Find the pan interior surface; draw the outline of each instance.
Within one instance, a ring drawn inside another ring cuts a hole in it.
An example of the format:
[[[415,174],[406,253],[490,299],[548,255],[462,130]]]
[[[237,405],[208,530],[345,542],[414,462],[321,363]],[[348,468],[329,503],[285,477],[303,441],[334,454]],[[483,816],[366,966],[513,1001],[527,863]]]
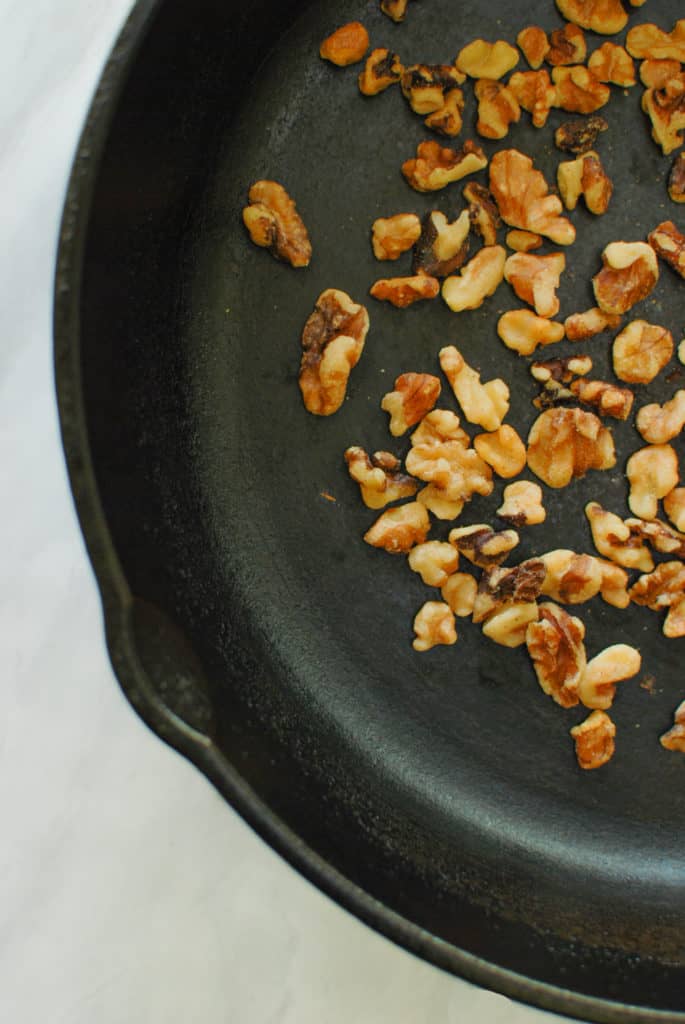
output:
[[[458,621],[458,645],[418,655],[411,649],[412,617],[431,593],[400,559],[371,549],[360,539],[377,514],[363,506],[341,456],[348,445],[406,453],[408,441],[390,439],[379,401],[402,371],[438,372],[438,349],[454,343],[487,380],[501,375],[512,389],[510,421],[524,438],[536,415],[528,362],[505,349],[494,332],[499,314],[520,304],[506,284],[478,311],[453,315],[440,299],[401,311],[367,297],[376,278],[409,273],[409,258],[392,265],[375,262],[368,240],[376,217],[440,209],[453,219],[464,206],[460,184],[427,196],[410,190],[398,168],[430,134],[395,87],[372,99],[359,95],[356,68],[336,69],[317,57],[320,39],[349,19],[366,23],[374,46],[390,46],[406,62],[449,62],[474,37],[513,41],[526,23],[553,29],[562,24],[552,2],[474,4],[445,0],[411,3],[405,24],[396,26],[369,2],[217,4],[163,3],[152,21],[118,101],[96,178],[84,251],[80,300],[80,361],[88,442],[107,525],[132,597],[131,614],[143,665],[163,662],[182,682],[197,674],[203,712],[191,725],[208,734],[261,800],[328,864],[416,930],[401,939],[449,967],[452,947],[531,980],[523,996],[573,1014],[572,993],[588,997],[585,1015],[612,1020],[614,1002],[685,1019],[685,880],[682,845],[684,763],[657,744],[683,694],[681,641],[666,641],[655,613],[633,606],[622,612],[596,600],[580,608],[590,657],[612,642],[635,643],[654,688],[625,683],[616,701],[617,755],[601,772],[579,773],[567,731],[585,715],[562,710],[541,694],[525,650],[493,646],[471,622]],[[671,215],[665,184],[669,163],[651,141],[639,105],[642,89],[614,90],[598,147],[616,189],[608,214],[598,220],[581,208],[572,216],[579,232],[560,285],[562,317],[594,305],[590,283],[607,242],[640,239]],[[306,413],[297,388],[300,331],[321,290],[341,288],[370,310],[371,328],[341,411],[325,420]],[[620,459],[614,471],[589,475],[560,492],[545,489],[546,523],[523,533],[515,561],[557,547],[594,551],[582,508],[591,499],[627,515],[624,459],[642,443],[631,422],[613,427]],[[294,271],[250,244],[240,220],[249,186],[257,178],[276,178],[290,191],[308,228],[315,253],[310,268]],[[546,129],[534,130],[526,113],[502,143],[483,142],[476,134],[473,92],[469,86],[464,131],[490,154],[513,145],[530,155],[553,183],[560,155],[552,131],[566,116],[554,111]],[[629,315],[667,326],[680,340],[683,282],[664,268],[657,291]],[[596,378],[612,379],[608,334],[582,345],[560,344],[552,354],[590,353]],[[652,385],[638,388],[637,406],[670,397],[683,379],[675,361]],[[493,522],[505,480],[466,507],[461,524]],[[630,17],[670,28],[680,12],[676,0],[663,0]],[[436,524],[430,538],[443,539],[453,524]],[[458,410],[444,381],[441,406]],[[604,41],[588,33],[589,50]]]

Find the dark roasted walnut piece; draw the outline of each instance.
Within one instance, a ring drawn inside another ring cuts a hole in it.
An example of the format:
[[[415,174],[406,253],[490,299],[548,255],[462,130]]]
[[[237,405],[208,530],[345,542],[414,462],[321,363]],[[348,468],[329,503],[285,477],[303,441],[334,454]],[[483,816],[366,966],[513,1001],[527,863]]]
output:
[[[464,197],[469,203],[469,216],[474,229],[481,237],[485,246],[497,245],[497,232],[502,223],[497,205],[490,191],[484,186],[476,182],[469,182],[464,188],[463,193]]]
[[[243,209],[243,220],[253,242],[258,246],[268,248],[277,259],[290,263],[294,267],[307,267],[311,259],[312,249],[306,228],[298,213],[294,202],[284,188],[277,182],[269,180],[259,180],[252,185],[249,192],[249,205]]]
[[[369,456],[363,448],[355,446],[347,449],[344,455],[350,476],[360,486],[361,496],[366,506],[373,509],[379,509],[390,503],[403,498],[414,496],[419,488],[418,482],[401,470],[401,461],[389,452],[381,451]]]
[[[685,203],[685,150],[676,157],[670,173],[669,180],[668,189],[671,200],[677,203]]]
[[[440,65],[414,64],[404,68],[401,77],[401,86],[402,92],[414,112],[423,115],[431,114],[441,109],[444,105],[446,93],[455,89],[464,81],[464,77],[453,65]],[[460,103],[463,108],[463,95]]]
[[[420,236],[415,245],[412,268],[414,274],[424,274],[437,278],[445,277],[453,273],[463,265],[468,255],[471,222],[468,210],[464,210],[456,221],[449,223],[445,215],[439,211],[432,211],[426,214],[423,221]]]
[[[479,583],[473,614],[473,622],[478,623],[484,621],[493,613],[507,604],[531,603],[539,597],[546,574],[545,564],[540,559],[530,559],[510,568],[498,567],[485,569]]]
[[[454,545],[461,555],[480,568],[488,568],[499,565],[519,543],[519,535],[515,530],[509,529],[501,531],[495,531],[487,524],[478,524],[473,526],[453,529],[449,535],[449,542]]]
[[[375,48],[368,57],[363,71],[359,73],[358,82],[360,92],[367,96],[377,95],[392,85],[398,83],[404,69],[398,55],[386,48]]]
[[[303,329],[301,342],[303,350],[299,376],[299,383],[305,407],[313,414],[325,416],[335,413],[344,401],[350,371],[357,363],[361,355],[369,325],[369,317],[365,307],[355,303],[345,292],[335,289],[326,289],[318,298],[313,312],[308,319]]]
[[[659,257],[669,264],[681,277],[685,279],[685,236],[672,221],[664,221],[649,235],[649,242]]]
[[[575,120],[566,122],[559,126],[555,133],[555,142],[558,148],[563,151],[572,153],[576,155],[580,155],[594,149],[598,135],[608,129],[608,122],[598,114],[583,120]]]

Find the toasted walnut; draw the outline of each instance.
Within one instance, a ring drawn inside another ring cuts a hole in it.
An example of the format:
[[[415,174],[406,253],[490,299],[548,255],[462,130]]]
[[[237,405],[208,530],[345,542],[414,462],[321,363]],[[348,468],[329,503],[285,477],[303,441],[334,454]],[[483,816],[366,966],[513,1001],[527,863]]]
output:
[[[650,324],[643,320],[635,320],[628,324],[614,340],[612,353],[613,367],[616,377],[627,383],[647,384],[651,382],[668,363],[673,355],[674,345],[671,333],[665,328]]]
[[[660,520],[646,521],[636,518],[626,520],[626,524],[632,529],[639,532],[651,545],[657,552],[685,559],[685,535],[674,529],[668,524]]]
[[[550,49],[550,44],[547,35],[543,29],[537,26],[530,26],[518,32],[517,43],[527,61],[532,68],[536,70],[540,68],[546,56]]]
[[[593,279],[593,286],[596,299],[601,309],[610,314],[623,314],[649,295],[658,281],[659,271],[657,259],[653,249],[645,242],[613,242],[606,246],[602,254],[603,267]]]
[[[496,643],[509,648],[514,648],[520,646],[526,642],[527,630],[530,624],[538,621],[538,605],[534,602],[526,604],[516,604],[508,606],[490,616],[481,629],[483,634]]]
[[[683,145],[685,126],[685,74],[681,74],[667,82],[662,89],[649,88],[645,90],[641,103],[643,111],[649,116],[652,126],[652,137],[666,155]]]
[[[463,194],[469,205],[468,211],[471,223],[476,231],[481,237],[485,246],[494,246],[497,242],[497,232],[501,225],[501,221],[496,203],[488,189],[477,182],[470,182],[464,187]]]
[[[381,0],[380,5],[381,11],[393,20],[394,22],[399,23],[404,20],[409,0]]]
[[[685,203],[685,152],[681,152],[677,157],[674,162],[669,178],[668,190],[670,199],[677,203]]]
[[[528,231],[517,229],[512,229],[507,233],[505,241],[507,246],[514,251],[525,253],[540,248],[543,244],[543,240],[541,236]]]
[[[559,149],[576,155],[580,155],[593,149],[598,135],[608,129],[608,124],[605,119],[598,115],[584,120],[575,120],[563,123],[555,132],[555,143]]]
[[[510,125],[519,121],[521,116],[521,110],[518,102],[509,88],[497,80],[481,78],[477,80],[474,90],[478,105],[478,118],[476,129],[480,135],[490,139],[500,139],[505,137],[508,133]]]
[[[542,385],[540,394],[532,401],[536,408],[543,410],[574,399],[574,394],[569,385],[579,376],[584,376],[592,370],[592,359],[587,356],[573,357],[559,358],[534,362],[530,368],[531,376]]]
[[[657,254],[675,270],[681,277],[685,278],[685,236],[679,230],[672,221],[664,221],[648,236],[650,244]]]
[[[445,215],[438,211],[430,211],[424,218],[420,235],[414,253],[412,269],[415,274],[423,273],[435,277],[445,277],[461,267],[467,258],[469,246],[470,218],[468,210],[464,210],[456,221],[449,223]]]
[[[243,220],[253,242],[258,246],[268,248],[274,257],[289,263],[294,267],[303,267],[308,266],[313,252],[306,228],[298,213],[294,202],[283,187],[278,182],[267,180],[259,180],[251,186],[248,197],[249,203],[243,210]]]
[[[501,316],[497,325],[497,333],[506,346],[522,355],[531,355],[538,346],[543,346],[561,341],[564,336],[564,326],[545,318],[539,317],[530,310],[523,309],[509,311]]]
[[[303,350],[299,375],[299,384],[305,406],[312,414],[326,416],[335,413],[343,403],[351,369],[357,364],[362,353],[369,324],[368,313],[364,306],[355,303],[345,292],[335,289],[326,289],[318,298],[313,312],[308,319],[303,329],[301,343]]]
[[[461,50],[455,61],[456,67],[462,72],[472,78],[477,79],[485,78],[492,79],[499,79],[515,67],[519,59],[518,50],[505,41],[499,40],[494,43],[490,43],[480,39],[476,39]]]
[[[542,690],[561,706],[567,708],[579,703],[578,690],[586,664],[586,655],[584,643],[585,627],[581,620],[569,614],[554,603],[546,602],[539,606],[539,621],[529,624],[526,635],[526,645]]]
[[[613,35],[621,31],[627,23],[628,17],[622,5],[620,0],[556,0],[557,6],[563,17],[584,29],[606,35]]]
[[[548,318],[554,316],[559,310],[560,304],[555,292],[559,286],[561,274],[565,268],[566,262],[565,254],[560,253],[538,256],[532,254],[516,253],[506,260],[504,275],[507,282],[511,284],[517,296],[532,305],[539,316]]]
[[[659,89],[664,88],[669,81],[680,73],[681,67],[679,61],[671,59],[651,59],[649,58],[642,61],[640,65],[640,78],[643,84],[647,88],[654,88]]]
[[[444,521],[452,521],[458,518],[463,510],[466,503],[465,499],[459,498],[455,499],[448,497],[449,492],[433,484],[429,484],[418,493],[417,498],[437,519]]]
[[[465,79],[453,65],[434,65],[416,64],[405,67],[401,77],[401,89],[414,112],[424,115],[436,112],[444,106],[446,92],[456,89]],[[461,106],[463,110],[463,94],[461,94]]]
[[[455,626],[455,617],[448,605],[442,602],[429,601],[425,603],[415,617],[413,626],[416,637],[413,642],[413,648],[419,652],[425,652],[439,645],[454,645],[457,641],[457,634]]]
[[[449,137],[454,137],[460,134],[463,126],[462,112],[464,107],[464,96],[462,90],[457,87],[445,92],[444,101],[441,107],[427,116],[423,122],[426,126],[437,133]]]
[[[371,457],[360,447],[349,447],[345,453],[345,458],[351,478],[360,485],[361,497],[367,507],[374,509],[379,509],[390,503],[402,498],[415,496],[419,484],[406,474],[402,473],[400,460],[388,452],[377,452]]]
[[[495,431],[500,427],[509,409],[509,389],[505,382],[498,378],[481,384],[480,374],[468,365],[454,345],[442,349],[439,354],[440,365],[468,421],[481,426],[487,431]]]
[[[534,169],[533,160],[516,150],[510,149],[496,153],[490,164],[490,187],[503,219],[509,226],[525,229],[541,235],[560,245],[570,245],[575,239],[575,229],[568,219],[561,216],[562,204],[558,196],[549,194],[548,186],[542,173]]]
[[[379,260],[395,260],[414,245],[421,235],[421,222],[418,216],[412,213],[395,214],[388,218],[379,218],[374,221],[372,228],[372,244],[375,257]]]
[[[566,24],[563,28],[553,31],[550,35],[550,49],[545,59],[551,65],[556,66],[580,64],[584,62],[587,55],[587,46],[584,33],[576,24]]]
[[[441,596],[457,617],[469,617],[473,612],[477,593],[478,585],[474,577],[466,573],[455,573],[450,576],[441,589]]]
[[[584,196],[586,205],[589,211],[596,215],[606,214],[613,191],[613,184],[605,171],[597,153],[592,151],[578,157],[574,160],[560,163],[557,173],[557,180],[560,193],[567,209],[574,210],[581,195]]]
[[[473,440],[474,447],[483,460],[489,464],[498,476],[507,479],[520,475],[526,464],[526,448],[515,429],[508,425],[502,425],[494,432],[477,435]]]
[[[671,33],[667,33],[654,24],[648,23],[635,26],[628,32],[626,40],[626,47],[631,56],[636,58],[669,59],[685,63],[685,18],[677,21]]]
[[[397,54],[386,48],[375,48],[367,58],[364,69],[358,76],[358,84],[360,92],[364,95],[369,96],[377,95],[392,85],[398,83],[404,68]]]
[[[639,410],[636,419],[636,428],[646,442],[650,444],[665,444],[680,434],[685,426],[685,390],[678,390],[672,399],[663,405],[655,404],[646,405]]]
[[[407,469],[412,475],[428,484],[430,489],[426,488],[418,495],[418,500],[432,511],[440,519],[453,519],[460,513],[465,502],[470,500],[475,492],[487,497],[493,490],[492,471],[474,449],[467,449],[458,441],[448,441],[438,444],[434,443],[414,445],[408,454],[406,460]],[[458,506],[456,513],[448,514],[454,505]]]
[[[679,483],[679,472],[677,455],[670,444],[646,446],[631,455],[627,462],[626,473],[630,485],[629,506],[634,515],[646,520],[655,519],[658,513],[658,501],[672,491]]]
[[[616,328],[620,325],[621,319],[620,315],[609,314],[596,306],[584,312],[573,314],[567,318],[564,324],[567,339],[571,341],[587,340],[592,337],[607,330]]]
[[[570,386],[571,393],[582,403],[593,406],[601,416],[606,416],[622,420],[626,420],[630,414],[635,396],[629,389],[620,387],[612,383],[599,380],[583,380],[573,381]]]
[[[488,161],[481,148],[469,139],[459,151],[446,147],[442,147],[437,141],[424,141],[418,145],[416,157],[408,160],[402,165],[402,172],[411,187],[420,192],[436,191],[448,185],[484,168]]]
[[[674,525],[678,531],[685,532],[685,487],[675,487],[663,500],[663,504],[664,510],[669,519]]]
[[[423,274],[407,277],[401,277],[386,279],[380,279],[374,283],[370,290],[370,295],[380,301],[387,301],[398,308],[405,308],[419,301],[435,299],[440,291],[440,283],[436,278]]]
[[[426,509],[420,502],[412,502],[384,511],[363,537],[366,543],[374,547],[381,548],[392,554],[408,553],[414,546],[425,542],[430,528],[430,520]]]
[[[606,710],[612,706],[617,683],[632,678],[640,671],[642,661],[640,653],[634,648],[625,644],[616,644],[607,648],[588,662],[580,681],[579,694],[581,703],[588,708]]]
[[[616,728],[610,717],[604,711],[595,710],[580,724],[571,729],[570,733],[575,743],[575,750],[579,767],[584,770],[593,770],[601,767],[610,761],[615,752],[615,740]]]
[[[503,503],[497,511],[497,515],[513,527],[518,529],[524,526],[538,525],[546,520],[546,512],[542,503],[542,489],[536,484],[525,480],[516,482],[505,487],[503,494],[504,499]]]
[[[449,276],[444,280],[442,288],[442,297],[451,310],[458,312],[468,309],[479,309],[487,297],[492,296],[503,279],[506,253],[502,246],[484,246],[463,268],[459,275]]]
[[[685,752],[685,701],[683,701],[674,712],[674,725],[665,733],[660,738],[661,745],[666,749],[672,751]]]
[[[411,436],[412,446],[432,444],[440,444],[446,441],[458,441],[463,447],[468,448],[470,443],[469,437],[461,427],[459,417],[450,410],[436,409],[426,415],[417,429]]]
[[[441,385],[438,378],[429,374],[409,372],[401,375],[395,380],[394,391],[386,393],[381,402],[381,409],[390,414],[389,431],[394,436],[401,436],[411,427],[420,422],[426,414],[432,410],[438,400],[441,390]]]
[[[408,556],[408,563],[410,568],[421,576],[422,581],[425,585],[439,588],[444,586],[450,575],[456,571],[459,565],[459,554],[450,543],[435,541],[429,541],[413,547]]]
[[[589,502],[584,509],[589,522],[595,546],[602,555],[619,565],[629,569],[638,569],[642,572],[650,572],[654,566],[651,554],[645,546],[642,531],[632,528],[618,516],[606,510],[598,502]]]
[[[601,82],[583,65],[576,65],[569,67],[555,67],[552,72],[552,80],[556,88],[556,106],[568,112],[586,114],[593,113],[607,104],[611,94],[609,86]]]
[[[347,66],[361,61],[369,48],[369,35],[364,25],[357,21],[353,21],[339,28],[329,36],[321,43],[319,51],[320,57],[329,61],[338,66]]]
[[[630,597],[634,603],[646,606],[655,611],[669,609],[662,628],[665,637],[676,638],[685,635],[685,564],[681,561],[670,561],[659,564],[653,572],[647,575],[640,576],[630,589]]]
[[[528,605],[536,601],[541,592],[546,572],[544,564],[539,559],[530,559],[512,567],[493,567],[485,569],[479,582],[477,595],[473,610],[473,622],[479,623],[487,620],[492,614],[512,605]]]
[[[509,80],[508,87],[521,108],[531,113],[533,125],[538,128],[542,127],[546,124],[550,111],[556,105],[556,88],[552,83],[547,70],[520,72],[514,73]]]
[[[636,85],[635,67],[632,58],[622,46],[609,42],[604,42],[591,56],[588,62],[588,67],[590,71],[600,82],[613,84],[625,88]]]
[[[594,414],[575,409],[560,408],[543,411],[532,426],[528,439],[528,466],[547,485],[554,488],[566,487],[574,477],[582,477],[590,469],[602,470],[612,468],[616,461],[614,443],[611,433]]]
[[[449,535],[449,543],[454,545],[458,552],[474,564],[482,568],[488,568],[500,564],[519,543],[519,535],[515,530],[511,529],[500,531],[494,531],[489,525],[479,524],[471,526],[453,529]]]
[[[616,565],[590,555],[580,554],[564,549],[559,549],[540,556],[546,567],[546,576],[542,589],[542,593],[562,603],[574,604],[583,603],[593,598],[599,593],[606,603],[619,608],[626,608],[631,601],[627,591],[628,579],[627,573]]]

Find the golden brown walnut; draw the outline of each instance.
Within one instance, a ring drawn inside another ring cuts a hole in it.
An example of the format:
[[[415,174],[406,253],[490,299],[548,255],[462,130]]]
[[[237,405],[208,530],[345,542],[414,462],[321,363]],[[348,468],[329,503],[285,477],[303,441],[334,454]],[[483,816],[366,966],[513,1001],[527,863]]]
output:
[[[681,752],[685,752],[685,700],[676,709],[674,713],[674,725],[665,733],[660,738],[661,745],[667,750]]]
[[[543,174],[534,168],[533,161],[524,154],[514,149],[498,151],[493,158],[490,167],[490,188],[503,219],[509,226],[528,230],[541,235],[560,245],[570,245],[575,239],[575,229],[568,219],[561,216],[562,204],[558,196],[550,194],[548,186]]]
[[[603,267],[593,279],[593,286],[596,300],[601,309],[608,313],[622,315],[650,294],[658,281],[659,271],[657,259],[653,249],[645,242],[613,242],[606,246],[602,254]]]
[[[372,245],[375,257],[379,260],[397,260],[399,256],[411,248],[418,240],[421,234],[421,222],[419,217],[413,213],[395,214],[388,218],[377,218],[372,225]]]
[[[368,508],[379,509],[399,499],[414,496],[418,489],[418,483],[409,476],[401,471],[401,461],[388,452],[377,452],[370,457],[363,448],[355,446],[347,449],[344,455],[350,477],[359,484],[363,502]]]
[[[685,487],[675,487],[663,500],[663,504],[664,510],[669,519],[674,525],[678,531],[685,532]]]
[[[443,602],[429,601],[424,604],[415,617],[413,626],[415,634],[413,645],[414,651],[425,652],[439,645],[454,645],[457,641],[457,635],[454,615],[449,606]]]
[[[501,225],[501,220],[497,206],[490,192],[485,186],[472,181],[465,186],[463,192],[464,197],[469,204],[468,212],[472,226],[482,239],[484,246],[494,246],[497,242],[497,232]]]
[[[665,444],[680,435],[685,425],[685,390],[681,389],[675,393],[672,399],[661,405],[656,403],[643,406],[638,412],[636,419],[636,428],[645,441],[650,444]]]
[[[358,77],[358,84],[360,92],[364,95],[369,96],[377,95],[399,81],[404,68],[397,54],[386,48],[375,48],[367,58],[364,69],[360,73]]]
[[[503,497],[503,503],[497,511],[497,515],[515,529],[540,524],[546,520],[546,512],[542,504],[543,498],[541,488],[537,484],[523,480],[510,484],[504,488]]]
[[[578,157],[575,160],[560,162],[557,173],[557,181],[560,193],[567,209],[572,211],[576,208],[579,198],[583,195],[588,210],[595,215],[603,215],[607,210],[613,191],[613,185],[605,170],[597,153],[591,151]]]
[[[411,436],[412,446],[434,444],[441,444],[447,441],[457,441],[465,448],[469,448],[470,442],[468,434],[461,428],[459,417],[450,410],[436,409],[426,415],[417,429]]]
[[[505,382],[498,378],[481,384],[480,374],[466,363],[455,346],[447,346],[440,351],[439,358],[441,367],[467,420],[471,423],[479,425],[488,431],[495,431],[500,427],[509,409],[509,389]]]
[[[643,111],[649,116],[652,126],[652,137],[666,155],[683,145],[685,126],[685,72],[669,80],[662,89],[647,88],[643,94],[641,103]]]
[[[381,11],[396,23],[402,22],[405,18],[409,0],[381,0],[380,5]]]
[[[437,279],[424,274],[420,274],[409,277],[401,277],[386,279],[380,279],[374,283],[370,290],[370,295],[380,301],[387,301],[397,308],[405,308],[419,301],[435,299],[440,291],[440,283]]]
[[[601,767],[610,761],[615,752],[615,740],[616,728],[612,720],[604,711],[595,710],[581,723],[570,730],[570,734],[574,740],[576,756],[579,767],[584,770],[593,770]]]
[[[588,69],[600,82],[614,84],[624,88],[628,88],[636,85],[635,67],[632,59],[623,46],[610,42],[605,42],[597,50],[592,53],[588,62]]]
[[[556,0],[557,7],[564,18],[584,29],[605,35],[613,35],[620,32],[627,25],[628,17],[620,0]]]
[[[526,448],[515,429],[507,424],[501,426],[494,432],[477,435],[474,439],[473,444],[480,457],[492,467],[496,474],[502,478],[509,479],[518,475],[522,472],[526,464]]]
[[[681,277],[685,279],[685,236],[679,230],[672,221],[665,221],[658,225],[648,236],[649,243],[656,253],[676,271]]]
[[[579,554],[566,549],[557,549],[540,556],[546,568],[546,575],[542,588],[542,593],[556,601],[567,604],[575,604],[587,602],[599,593],[605,602],[615,607],[626,608],[631,601],[627,590],[628,575],[622,568],[608,561],[584,554]]]
[[[425,585],[440,588],[446,583],[450,575],[456,571],[459,565],[459,554],[448,542],[429,541],[413,547],[408,556],[408,563],[411,570],[419,574]]]
[[[440,519],[454,519],[461,511],[465,503],[476,493],[487,496],[493,491],[492,471],[474,450],[465,448],[460,441],[449,441],[438,444],[434,443],[414,445],[406,457],[406,467],[412,475],[428,484],[418,495],[418,500],[427,507]]]
[[[674,344],[671,333],[665,328],[650,324],[643,320],[635,320],[628,324],[614,340],[612,354],[614,372],[619,379],[627,383],[642,384],[650,383],[668,363],[673,356]]]
[[[590,357],[586,356],[558,358],[534,362],[530,367],[531,376],[542,385],[540,393],[533,401],[535,407],[542,410],[573,399],[574,395],[569,386],[576,377],[585,375],[591,371],[593,363]]]
[[[449,492],[433,484],[429,484],[418,493],[417,498],[437,519],[444,521],[453,521],[459,517],[466,503],[465,499],[458,498],[454,499],[448,496]]]
[[[480,39],[476,39],[461,50],[455,61],[456,67],[471,78],[478,79],[484,78],[499,79],[515,67],[519,59],[518,50],[505,41],[499,40],[494,43],[490,43]]]
[[[679,472],[677,454],[670,444],[649,445],[632,454],[628,460],[626,468],[626,474],[630,485],[629,506],[634,515],[645,520],[655,519],[658,513],[658,501],[672,491],[679,483]]]
[[[464,210],[454,222],[450,223],[441,211],[431,211],[425,215],[414,253],[412,269],[415,274],[423,273],[438,278],[447,276],[461,267],[467,258],[469,247],[469,235],[471,223],[468,210]]]
[[[268,248],[275,258],[289,263],[294,267],[307,267],[311,259],[312,249],[307,230],[297,211],[295,204],[285,189],[277,182],[269,180],[259,180],[252,185],[248,194],[249,205],[243,209],[243,220],[253,242],[258,246]]]
[[[594,406],[600,416],[606,416],[621,420],[626,420],[630,414],[634,400],[634,393],[629,389],[620,387],[612,383],[599,380],[588,380],[584,379],[573,381],[570,386],[570,391],[582,404]]]
[[[541,236],[528,231],[517,229],[512,229],[507,233],[505,241],[507,246],[511,249],[517,252],[528,252],[539,248],[543,245],[543,240]]]
[[[614,329],[620,325],[621,319],[620,315],[609,314],[598,307],[594,307],[584,312],[573,314],[566,319],[564,325],[567,339],[571,341],[587,340],[607,330]]]
[[[661,562],[651,574],[640,576],[630,589],[630,597],[634,603],[646,606],[655,611],[667,610],[667,615],[662,627],[663,634],[670,639],[685,636],[685,564],[681,561]]]
[[[345,292],[335,289],[326,289],[318,298],[313,312],[308,319],[303,329],[301,343],[303,349],[299,375],[299,384],[305,406],[308,411],[316,415],[328,416],[336,412],[343,403],[351,369],[357,364],[362,353],[369,324],[368,313],[364,306],[356,303]]]
[[[565,268],[566,258],[563,253],[556,253],[543,256],[521,253],[515,253],[506,260],[504,275],[507,282],[511,284],[517,296],[532,305],[538,315],[547,318],[555,316],[559,312],[560,304],[555,291],[559,286],[561,275]]]
[[[512,75],[508,83],[508,88],[514,96],[520,107],[532,115],[532,122],[535,127],[540,128],[546,124],[550,111],[556,104],[556,88],[552,83],[547,70],[542,69],[538,71],[517,72]]]
[[[566,24],[563,28],[557,29],[550,34],[550,49],[545,59],[551,66],[558,66],[580,64],[584,62],[587,55],[587,46],[584,33],[581,28],[574,24]]]
[[[528,464],[533,473],[549,486],[556,489],[567,486],[574,477],[582,477],[589,469],[602,470],[612,468],[616,461],[614,442],[611,433],[594,414],[577,409],[558,408],[544,411],[533,424],[528,439]]]
[[[460,134],[463,126],[462,114],[464,106],[464,96],[462,90],[456,87],[445,92],[443,104],[439,109],[429,114],[424,120],[424,124],[436,133],[449,137],[455,137]]]
[[[632,678],[640,671],[642,662],[640,653],[630,645],[619,643],[605,649],[589,661],[581,678],[579,689],[580,702],[588,708],[606,710],[612,706],[617,683]]]
[[[354,21],[340,27],[329,36],[321,43],[319,51],[320,57],[338,66],[344,67],[361,61],[369,48],[369,36],[365,26],[358,21]]]
[[[556,88],[556,106],[568,112],[586,114],[593,113],[607,104],[611,94],[609,86],[601,82],[583,65],[576,65],[568,67],[555,67],[552,72],[552,80]]]
[[[364,536],[365,542],[374,547],[381,548],[392,554],[408,553],[414,546],[425,542],[430,528],[430,521],[426,508],[420,502],[411,502],[404,505],[384,511]]]
[[[586,664],[586,654],[584,642],[585,628],[581,620],[569,614],[563,609],[550,601],[539,605],[539,620],[530,624],[526,634],[526,645],[534,667],[539,684],[543,691],[562,707],[567,708],[577,705],[579,701],[578,690]]]
[[[479,623],[487,620],[492,614],[512,605],[528,605],[536,601],[540,594],[546,571],[543,562],[537,559],[530,559],[512,567],[494,567],[486,568],[481,577],[473,610],[473,622]]]
[[[496,245],[483,247],[463,268],[459,275],[453,275],[446,278],[442,286],[442,297],[451,310],[458,312],[468,309],[479,309],[486,298],[494,294],[504,277],[504,267],[507,253],[503,247]]]
[[[431,374],[410,372],[400,375],[395,381],[393,391],[386,394],[381,401],[381,409],[390,415],[389,431],[394,436],[401,436],[411,427],[420,422],[426,414],[432,410],[438,400],[441,390],[440,380]]]
[[[594,115],[584,120],[575,120],[564,123],[558,127],[555,133],[555,143],[559,149],[578,155],[593,150],[598,135],[608,129],[608,124],[605,119],[598,115]]]
[[[668,189],[671,200],[677,203],[685,203],[685,150],[677,156],[672,167],[669,177]]]
[[[637,569],[644,573],[651,572],[654,567],[653,559],[644,542],[644,537],[641,531],[631,527],[618,516],[606,510],[598,502],[590,502],[585,507],[585,513],[588,519],[596,549],[605,557],[623,567],[630,569]]]
[[[685,558],[685,535],[661,520],[645,521],[638,518],[626,519],[626,524],[633,530],[637,531],[648,541],[655,551],[680,558]]]
[[[647,58],[640,63],[640,78],[643,85],[647,88],[663,89],[669,81],[680,73],[681,66],[679,61],[671,59],[653,59]]]
[[[405,67],[401,77],[401,91],[414,112],[423,115],[434,113],[444,106],[446,93],[456,89],[465,79],[453,65],[437,65],[416,64]],[[463,94],[458,90],[461,100],[461,109],[463,109]]]
[[[475,565],[481,568],[488,568],[499,565],[519,543],[519,535],[515,530],[511,529],[496,531],[486,524],[478,524],[467,527],[453,529],[449,535],[449,541],[458,551],[462,555]]]
[[[484,624],[482,628],[483,635],[500,645],[510,648],[514,648],[523,645],[526,640],[527,630],[530,624],[538,620],[538,605],[534,602],[528,603],[512,604],[505,607],[500,611],[493,613]]]
[[[441,596],[457,617],[468,617],[473,613],[478,587],[476,580],[470,574],[457,572],[451,575],[441,589]]]
[[[500,317],[497,326],[497,333],[506,346],[522,355],[531,355],[538,346],[543,346],[561,341],[564,337],[564,325],[536,315],[531,310],[521,309],[507,312]]]
[[[481,147],[470,140],[466,141],[463,147],[458,151],[447,147],[442,147],[437,141],[429,140],[418,144],[416,157],[408,160],[402,166],[402,172],[410,186],[421,193],[439,190],[451,183],[459,180],[486,167],[488,161]]]
[[[538,26],[528,26],[519,32],[517,39],[517,43],[528,63],[535,70],[539,69],[542,65],[546,56],[550,49],[550,43],[544,30]]]
[[[668,59],[680,62],[685,62],[685,18],[677,21],[671,33],[667,33],[654,24],[648,23],[635,26],[628,32],[626,40],[626,48],[631,55],[636,58]]]
[[[478,120],[475,128],[479,134],[489,139],[502,139],[507,135],[511,124],[520,121],[521,111],[519,104],[511,90],[505,85],[497,80],[481,78],[476,81],[474,89],[475,95],[478,102]]]

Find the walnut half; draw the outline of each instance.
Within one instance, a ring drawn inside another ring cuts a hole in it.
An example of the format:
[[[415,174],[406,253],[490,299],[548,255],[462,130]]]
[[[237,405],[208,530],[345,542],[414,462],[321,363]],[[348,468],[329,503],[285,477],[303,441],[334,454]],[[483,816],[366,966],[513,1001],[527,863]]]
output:
[[[336,412],[343,403],[351,369],[357,364],[362,353],[369,324],[368,313],[364,306],[355,303],[345,292],[335,289],[326,289],[318,298],[313,312],[308,319],[303,329],[301,343],[303,348],[299,377],[299,384],[305,406],[310,413],[327,416]]]
[[[251,186],[248,197],[250,204],[243,209],[243,220],[253,242],[258,246],[268,248],[274,257],[289,263],[295,268],[308,266],[311,259],[312,249],[307,230],[297,211],[295,204],[283,186],[277,182],[269,180],[259,180]]]

